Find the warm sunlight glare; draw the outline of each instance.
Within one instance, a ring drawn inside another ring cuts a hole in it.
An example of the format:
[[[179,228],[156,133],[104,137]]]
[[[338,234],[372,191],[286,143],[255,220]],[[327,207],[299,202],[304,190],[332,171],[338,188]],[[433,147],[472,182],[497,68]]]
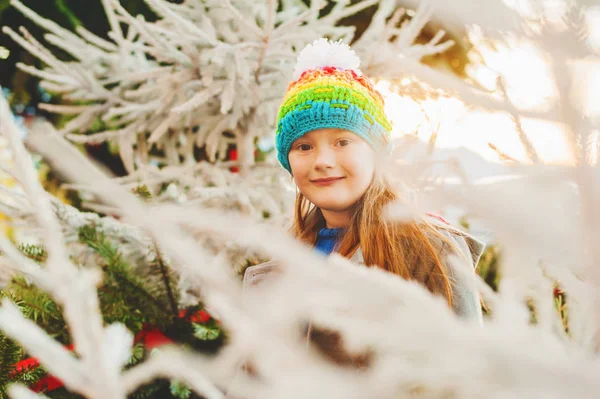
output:
[[[388,82],[378,82],[377,87],[386,98],[387,111],[394,124],[394,136],[399,137],[406,134],[415,134],[424,141],[428,141],[433,132],[437,132],[437,148],[449,148],[464,147],[491,161],[500,162],[500,156],[487,145],[491,142],[504,154],[521,161],[526,161],[527,157],[513,121],[508,114],[500,112],[487,112],[470,108],[457,98],[435,96],[425,99],[417,99],[410,95],[398,95]],[[471,53],[474,62],[467,67],[468,76],[479,85],[500,97],[496,84],[498,76],[503,76],[508,97],[518,109],[544,111],[551,110],[556,104],[558,92],[552,73],[552,69],[543,53],[530,42],[524,41],[517,42],[508,40],[503,43],[491,43],[485,39],[481,31],[475,26],[469,33],[469,39],[474,43],[474,49]],[[559,124],[542,120],[522,119],[523,130],[536,149],[541,159],[548,164],[567,164],[573,161],[571,150],[565,133]],[[597,58],[588,57],[585,61],[570,63],[571,69],[577,77],[569,94],[576,104],[589,118],[600,118],[600,103],[595,99],[600,91],[600,63]],[[600,49],[600,7],[588,14],[589,30],[587,40],[590,47]],[[412,82],[406,77],[399,85],[406,86]],[[561,79],[570,79],[561,75]]]
[[[438,148],[453,148],[464,147],[491,161],[500,162],[499,155],[489,147],[488,143],[493,143],[500,151],[518,160],[526,160],[526,154],[520,141],[511,117],[503,113],[469,109],[458,99],[445,97],[417,101],[391,92],[388,82],[379,82],[376,87],[386,98],[386,111],[394,125],[393,135],[397,137],[407,134],[416,134],[422,141],[429,141],[433,132],[437,131],[436,144]],[[525,132],[536,148],[541,158],[548,163],[564,164],[570,162],[567,142],[564,133],[558,125],[543,121],[526,119],[522,121]]]
[[[588,9],[586,13],[587,31],[587,40],[589,45],[596,51],[600,51],[600,6],[595,6]]]

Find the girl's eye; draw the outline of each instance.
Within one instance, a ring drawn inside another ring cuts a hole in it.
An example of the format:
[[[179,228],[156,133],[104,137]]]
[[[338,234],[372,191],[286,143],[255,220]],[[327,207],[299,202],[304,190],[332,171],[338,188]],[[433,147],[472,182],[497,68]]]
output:
[[[297,149],[301,151],[307,151],[311,149],[311,146],[308,144],[307,144],[303,143],[305,144],[300,144],[296,146]]]
[[[349,145],[352,142],[348,139],[342,139],[338,141],[337,144],[342,147]]]

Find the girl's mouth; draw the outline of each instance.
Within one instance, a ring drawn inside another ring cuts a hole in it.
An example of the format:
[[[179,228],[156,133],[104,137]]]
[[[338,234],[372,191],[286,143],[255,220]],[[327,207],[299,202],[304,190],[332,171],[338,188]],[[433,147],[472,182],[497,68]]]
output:
[[[325,186],[330,185],[344,178],[345,177],[330,177],[328,178],[323,178],[311,180],[312,183],[319,186]]]

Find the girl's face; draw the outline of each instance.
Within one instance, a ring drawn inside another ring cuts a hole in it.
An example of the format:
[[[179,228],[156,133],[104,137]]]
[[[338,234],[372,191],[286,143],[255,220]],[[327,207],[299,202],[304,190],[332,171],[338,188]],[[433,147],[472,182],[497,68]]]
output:
[[[363,195],[372,181],[375,169],[375,153],[371,146],[356,134],[341,129],[327,128],[312,131],[304,135],[293,142],[288,156],[294,180],[300,191],[306,198],[323,212],[328,228],[345,227],[350,217],[350,209]]]

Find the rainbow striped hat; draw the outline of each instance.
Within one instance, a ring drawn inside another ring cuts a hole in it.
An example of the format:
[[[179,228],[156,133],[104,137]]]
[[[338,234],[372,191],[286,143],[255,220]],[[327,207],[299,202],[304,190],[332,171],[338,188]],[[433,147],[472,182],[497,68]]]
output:
[[[372,82],[358,70],[360,59],[350,47],[340,42],[331,42],[323,38],[308,45],[300,52],[294,72],[294,80],[289,84],[278,114],[276,137],[276,145],[280,164],[291,173],[288,157],[291,145],[296,139],[313,130],[325,128],[339,128],[353,132],[361,137],[375,149],[389,154],[392,149],[391,124],[385,114],[383,97],[373,86]]]

